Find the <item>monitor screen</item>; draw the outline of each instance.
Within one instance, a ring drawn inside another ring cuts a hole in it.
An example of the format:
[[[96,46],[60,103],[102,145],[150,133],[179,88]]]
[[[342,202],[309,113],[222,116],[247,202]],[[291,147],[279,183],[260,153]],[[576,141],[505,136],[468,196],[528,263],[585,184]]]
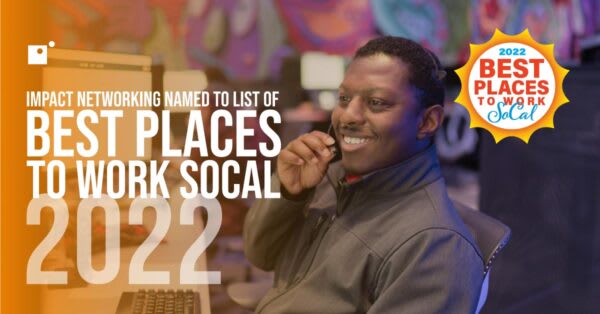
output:
[[[77,127],[76,117],[80,111],[90,109],[98,113],[99,119],[97,124],[87,123],[90,129],[98,138],[98,153],[91,157],[83,157],[78,155],[76,149],[74,157],[56,157],[51,148],[50,154],[46,155],[45,160],[58,159],[64,162],[67,169],[75,169],[75,159],[90,160],[150,160],[152,148],[150,138],[145,140],[143,157],[136,154],[136,110],[152,110],[152,107],[105,107],[101,106],[79,107],[77,100],[77,92],[89,92],[93,100],[86,103],[126,103],[122,100],[115,99],[125,95],[109,94],[98,94],[93,92],[121,91],[126,92],[131,96],[148,96],[152,91],[151,57],[145,56],[62,49],[50,49],[48,53],[48,66],[43,68],[43,91],[73,91],[71,108],[74,112],[73,118],[69,117],[62,119],[62,128],[71,130],[71,135],[62,137],[62,146],[66,149],[74,149],[79,141],[89,146],[89,142]],[[108,156],[108,119],[100,118],[100,110],[112,110],[117,109],[123,111],[123,116],[116,119],[115,156]],[[50,115],[50,127],[55,125],[52,112],[56,109],[68,109],[49,107],[44,108]],[[99,101],[101,97],[109,96],[116,97],[110,101]],[[51,138],[53,132],[49,131]]]
[[[301,60],[301,84],[304,89],[311,90],[337,90],[343,79],[345,67],[343,57],[316,52],[310,52],[302,55]]]

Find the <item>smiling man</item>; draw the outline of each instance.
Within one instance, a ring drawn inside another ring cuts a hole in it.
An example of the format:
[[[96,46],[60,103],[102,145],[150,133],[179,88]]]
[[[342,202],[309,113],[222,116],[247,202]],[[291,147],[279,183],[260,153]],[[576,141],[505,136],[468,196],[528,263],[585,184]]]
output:
[[[473,313],[476,309],[483,277],[483,261],[474,241],[449,200],[431,138],[442,122],[444,93],[440,63],[433,54],[413,41],[395,37],[382,37],[370,41],[357,51],[347,70],[339,91],[339,103],[332,113],[332,121],[335,137],[316,131],[299,137],[282,150],[278,157],[273,189],[281,191],[282,199],[257,201],[247,215],[244,228],[245,253],[251,262],[262,269],[275,271],[274,285],[257,307],[257,313]],[[341,161],[333,163],[332,145],[337,142],[341,152]]]

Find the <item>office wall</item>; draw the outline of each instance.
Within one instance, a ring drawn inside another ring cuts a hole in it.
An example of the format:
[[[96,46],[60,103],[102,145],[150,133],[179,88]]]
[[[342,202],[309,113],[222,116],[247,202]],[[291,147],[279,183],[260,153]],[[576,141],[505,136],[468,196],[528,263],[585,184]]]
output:
[[[565,92],[570,101],[559,109],[555,117],[555,128],[536,131],[527,144],[511,137],[496,144],[487,132],[483,135],[480,163],[481,196],[480,209],[509,225],[513,233],[512,239],[493,266],[490,283],[490,295],[484,313],[597,313],[600,306],[600,118],[598,79],[600,75],[600,67],[588,67],[571,70],[564,86]]]
[[[388,34],[408,37],[420,42],[438,54],[446,65],[462,64],[468,57],[468,43],[486,41],[497,27],[508,33],[516,33],[527,27],[537,41],[556,43],[556,54],[560,60],[567,62],[577,59],[579,39],[600,32],[600,0],[437,0],[429,1],[411,0],[379,1],[355,0],[349,1],[327,0],[130,0],[51,0],[49,4],[48,39],[57,42],[57,47],[119,52],[128,52],[152,55],[165,63],[167,70],[173,70],[214,66],[222,68],[232,79],[277,78],[283,58],[308,50],[316,50],[345,55],[349,55],[367,39],[378,34]]]

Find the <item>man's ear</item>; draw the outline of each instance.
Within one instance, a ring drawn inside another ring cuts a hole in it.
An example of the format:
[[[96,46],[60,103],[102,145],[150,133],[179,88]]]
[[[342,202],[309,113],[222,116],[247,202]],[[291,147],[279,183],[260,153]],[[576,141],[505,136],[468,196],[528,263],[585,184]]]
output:
[[[440,105],[433,105],[423,110],[418,128],[417,139],[421,140],[430,137],[434,135],[441,125],[443,121],[444,113],[444,108]]]

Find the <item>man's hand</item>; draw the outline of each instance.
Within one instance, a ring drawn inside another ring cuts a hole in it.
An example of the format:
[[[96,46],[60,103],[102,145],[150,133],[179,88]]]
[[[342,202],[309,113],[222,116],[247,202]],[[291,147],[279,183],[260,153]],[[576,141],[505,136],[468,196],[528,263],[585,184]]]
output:
[[[328,146],[334,145],[335,139],[323,132],[314,131],[310,133],[302,135],[288,144],[280,153],[277,159],[277,170],[280,181],[283,187],[290,195],[297,195],[317,185],[323,178],[327,171],[329,162],[333,159],[334,155]]]

